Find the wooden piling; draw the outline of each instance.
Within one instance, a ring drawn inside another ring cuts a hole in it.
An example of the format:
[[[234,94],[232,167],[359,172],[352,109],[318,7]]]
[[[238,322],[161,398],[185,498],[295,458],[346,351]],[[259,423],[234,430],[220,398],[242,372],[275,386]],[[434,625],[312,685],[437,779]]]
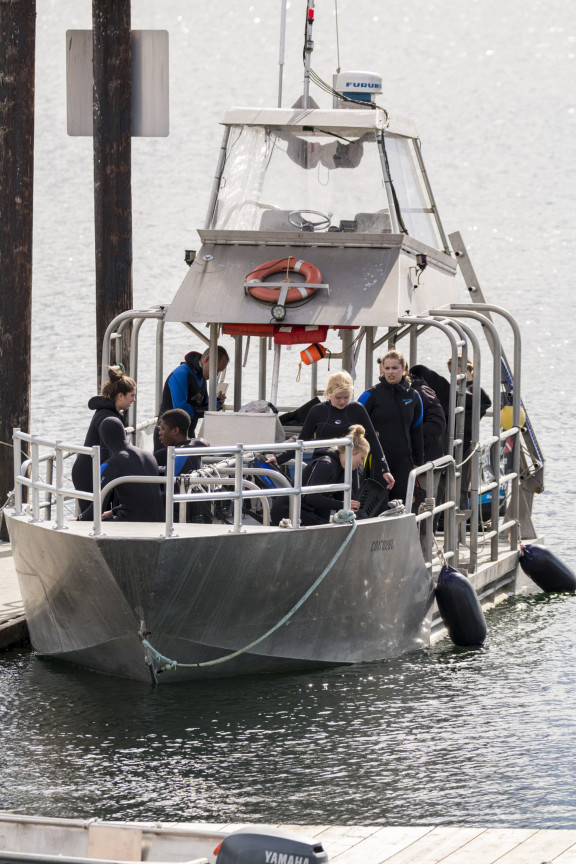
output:
[[[94,111],[93,116],[95,207],[96,302],[97,359],[98,379],[100,388],[100,361],[103,338],[108,324],[118,314],[132,307],[132,212],[131,189],[131,29],[130,0],[93,0],[93,37]],[[127,327],[122,348],[122,361],[127,364],[129,331]]]
[[[12,429],[17,426],[28,432],[30,410],[32,271],[35,47],[36,0],[0,0],[0,507],[4,504],[7,494],[13,487],[13,468]]]

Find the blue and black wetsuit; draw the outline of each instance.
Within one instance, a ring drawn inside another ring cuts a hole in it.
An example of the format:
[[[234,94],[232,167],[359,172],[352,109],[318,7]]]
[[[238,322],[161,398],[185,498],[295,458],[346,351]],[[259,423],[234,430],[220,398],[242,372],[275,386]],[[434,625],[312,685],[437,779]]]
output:
[[[197,501],[199,502],[187,502],[186,507],[186,522],[207,523],[212,522],[210,502]],[[201,455],[175,456],[175,477],[191,473],[201,468]],[[166,474],[167,458],[167,448],[163,447],[153,453],[159,467],[160,474]],[[174,447],[183,448],[203,446],[209,446],[205,439],[185,439]],[[174,520],[179,522],[179,504],[174,504]],[[180,491],[179,483],[176,483],[175,493]]]
[[[395,484],[391,492],[391,497],[405,500],[408,476],[413,467],[423,463],[423,406],[419,395],[405,378],[398,384],[391,385],[383,379],[376,385],[368,389],[360,396],[359,401],[366,409],[378,434],[389,463],[391,472],[395,479]]]
[[[204,378],[200,361],[202,356],[199,352],[193,351],[185,355],[184,361],[168,376],[164,385],[161,403],[159,411],[159,418],[166,411],[176,407],[185,410],[191,418],[189,434],[193,436],[198,420],[203,417],[204,413],[208,406],[208,399],[207,382]],[[155,430],[154,439],[154,449],[159,450],[162,445]],[[217,411],[222,407],[218,399]]]

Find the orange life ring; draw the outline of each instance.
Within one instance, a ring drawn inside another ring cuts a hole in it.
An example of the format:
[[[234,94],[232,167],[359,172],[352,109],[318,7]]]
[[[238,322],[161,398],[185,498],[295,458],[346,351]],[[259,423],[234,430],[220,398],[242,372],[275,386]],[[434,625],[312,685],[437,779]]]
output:
[[[314,265],[303,260],[290,257],[266,262],[250,272],[246,278],[246,286],[250,294],[257,299],[269,303],[274,303],[278,301],[282,289],[275,287],[269,287],[258,285],[250,286],[251,282],[262,282],[267,277],[276,273],[293,271],[305,275],[305,283],[295,283],[287,292],[285,302],[292,303],[306,299],[314,294],[317,289],[308,283],[317,284],[322,281],[321,271]]]

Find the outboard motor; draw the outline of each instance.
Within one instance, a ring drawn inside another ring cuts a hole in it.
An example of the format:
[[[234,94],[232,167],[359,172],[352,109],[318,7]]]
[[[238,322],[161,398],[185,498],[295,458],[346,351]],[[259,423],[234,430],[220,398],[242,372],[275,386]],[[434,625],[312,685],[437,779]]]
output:
[[[216,864],[323,864],[329,860],[320,842],[307,838],[303,835],[292,834],[278,830],[252,827],[235,831],[225,838],[217,849]]]

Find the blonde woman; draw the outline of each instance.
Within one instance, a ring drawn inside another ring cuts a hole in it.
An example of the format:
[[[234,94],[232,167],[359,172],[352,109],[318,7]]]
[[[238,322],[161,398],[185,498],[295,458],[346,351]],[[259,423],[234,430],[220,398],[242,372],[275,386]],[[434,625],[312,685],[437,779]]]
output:
[[[320,448],[314,452],[314,459],[303,469],[302,486],[335,484],[344,482],[344,471],[346,446],[335,448]],[[332,512],[342,508],[343,497],[341,491],[333,494],[325,493],[303,494],[301,508],[301,525],[318,525],[328,523]],[[353,443],[352,470],[352,511],[358,511],[360,503],[354,496],[358,490],[358,469],[370,452],[370,446],[365,436],[365,430],[362,425],[356,424],[344,430],[344,435],[352,437]],[[271,514],[271,522],[276,525],[289,515],[289,498],[284,496],[274,499]]]
[[[394,484],[394,478],[390,472],[386,458],[369,416],[364,406],[352,400],[354,386],[352,376],[344,370],[329,376],[325,391],[325,401],[313,406],[307,414],[299,436],[301,440],[308,441],[316,439],[330,439],[347,436],[351,426],[358,424],[364,428],[372,459],[371,475],[379,481],[381,476],[387,489],[391,489]],[[272,457],[267,461],[280,465],[294,457],[294,451],[286,451],[276,458]]]

